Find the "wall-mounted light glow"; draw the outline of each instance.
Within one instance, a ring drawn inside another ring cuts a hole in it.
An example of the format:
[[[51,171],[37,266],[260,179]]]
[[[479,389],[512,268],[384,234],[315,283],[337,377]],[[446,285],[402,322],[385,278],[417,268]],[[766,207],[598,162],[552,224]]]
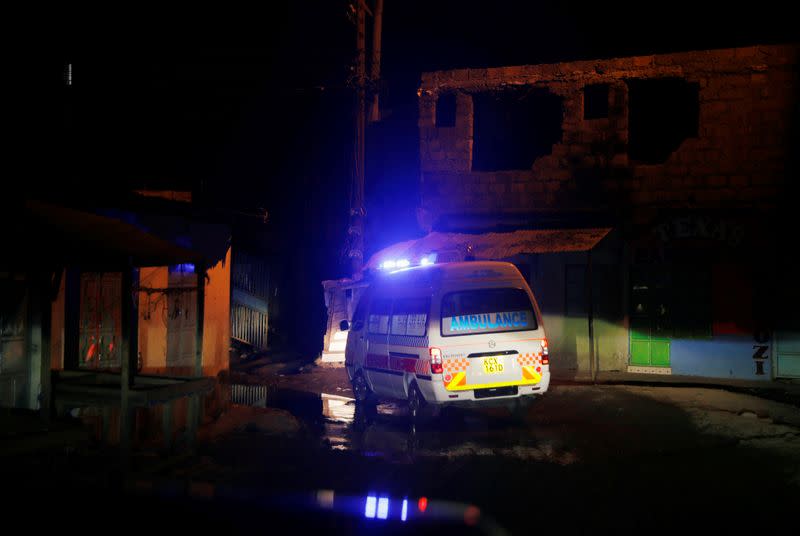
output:
[[[410,261],[407,259],[401,259],[396,262],[397,269],[398,268],[405,268],[409,266],[410,266]]]
[[[380,519],[388,519],[389,503],[389,499],[386,497],[382,497],[378,499],[377,512],[377,517]]]
[[[195,273],[195,265],[192,263],[182,263],[184,264],[170,265],[169,268],[169,272],[172,273],[180,272],[185,273]]]
[[[367,496],[366,501],[364,514],[366,518],[374,518],[376,513],[376,496]]]

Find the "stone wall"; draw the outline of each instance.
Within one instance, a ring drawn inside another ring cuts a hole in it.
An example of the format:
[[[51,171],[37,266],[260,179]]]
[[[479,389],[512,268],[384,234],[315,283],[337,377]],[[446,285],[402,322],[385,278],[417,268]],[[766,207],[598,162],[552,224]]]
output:
[[[443,71],[423,73],[419,94],[421,185],[420,225],[429,231],[445,215],[527,214],[558,210],[628,210],[633,213],[664,208],[769,208],[777,201],[786,177],[792,123],[797,117],[798,74],[796,70],[799,46],[781,45],[718,50],[541,65]],[[530,169],[483,172],[472,171],[474,115],[473,94],[527,87],[545,88],[563,100],[562,137],[549,154],[535,160]],[[698,87],[698,119],[696,136],[687,137],[665,161],[653,165],[634,161],[629,154],[629,81],[662,78],[681,79]],[[608,117],[584,120],[584,87],[589,84],[608,84]],[[456,93],[456,119],[454,127],[436,127],[436,105],[439,94]]]

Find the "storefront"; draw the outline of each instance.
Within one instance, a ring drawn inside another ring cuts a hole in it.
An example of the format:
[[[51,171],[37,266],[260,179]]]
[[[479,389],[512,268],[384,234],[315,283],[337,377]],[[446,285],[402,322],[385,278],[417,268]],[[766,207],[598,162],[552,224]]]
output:
[[[672,214],[655,220],[632,230],[628,242],[630,251],[628,304],[630,358],[627,372],[639,372],[770,381],[774,375],[770,358],[772,341],[771,270],[755,252],[767,229],[756,221],[725,215]]]

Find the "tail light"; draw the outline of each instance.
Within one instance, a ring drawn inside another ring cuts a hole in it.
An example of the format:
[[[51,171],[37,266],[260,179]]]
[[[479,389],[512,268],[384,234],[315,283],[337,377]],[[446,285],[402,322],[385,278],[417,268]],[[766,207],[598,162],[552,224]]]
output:
[[[548,344],[546,339],[542,339],[541,344],[542,349],[541,356],[542,354],[541,361],[543,365],[549,365],[549,353]]]
[[[435,347],[430,347],[429,352],[431,364],[431,372],[434,374],[439,374],[443,373],[443,367],[442,354],[440,349]]]

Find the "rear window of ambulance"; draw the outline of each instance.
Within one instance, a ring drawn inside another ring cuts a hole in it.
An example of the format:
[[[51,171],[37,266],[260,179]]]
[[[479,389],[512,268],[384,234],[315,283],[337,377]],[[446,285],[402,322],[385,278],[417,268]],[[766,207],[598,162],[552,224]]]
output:
[[[390,332],[393,335],[423,336],[426,334],[427,320],[427,315],[430,304],[430,298],[419,297],[421,298],[408,298],[395,300],[393,307]]]
[[[516,288],[493,288],[468,290],[449,293],[443,297],[441,311],[441,336],[451,336],[516,331],[535,330],[538,326],[531,301],[525,290]]]

